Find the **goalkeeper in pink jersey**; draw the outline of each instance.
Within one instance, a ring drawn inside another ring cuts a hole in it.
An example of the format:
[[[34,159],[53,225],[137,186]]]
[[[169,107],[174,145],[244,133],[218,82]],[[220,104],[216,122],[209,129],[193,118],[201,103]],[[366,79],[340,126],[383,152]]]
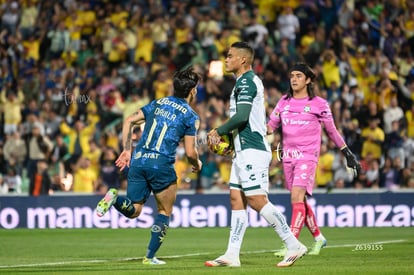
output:
[[[272,134],[277,128],[281,127],[282,133],[282,148],[278,148],[278,157],[283,161],[283,169],[287,188],[291,193],[292,214],[291,223],[291,230],[297,239],[304,224],[308,227],[315,240],[313,247],[309,250],[308,255],[318,255],[322,247],[326,246],[326,240],[319,230],[314,213],[306,200],[306,195],[312,195],[317,164],[320,152],[322,125],[323,125],[329,137],[341,150],[346,158],[348,167],[352,168],[355,178],[360,170],[360,165],[357,159],[347,146],[335,126],[329,104],[326,100],[315,95],[312,85],[315,75],[311,68],[305,63],[296,63],[290,71],[290,87],[287,94],[280,99],[271,114],[267,126],[267,134]],[[286,253],[286,249],[282,248],[274,254],[281,257]]]

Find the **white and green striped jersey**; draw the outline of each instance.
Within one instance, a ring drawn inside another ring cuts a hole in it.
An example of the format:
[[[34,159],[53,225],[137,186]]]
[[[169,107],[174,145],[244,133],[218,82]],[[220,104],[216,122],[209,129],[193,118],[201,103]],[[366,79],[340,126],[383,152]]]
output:
[[[252,106],[247,125],[241,128],[233,130],[234,144],[236,152],[247,149],[255,149],[265,151],[270,151],[270,146],[265,137],[266,135],[266,117],[264,99],[264,89],[262,81],[254,72],[250,70],[238,77],[230,97],[230,117],[236,114],[237,106],[244,104],[248,104]]]

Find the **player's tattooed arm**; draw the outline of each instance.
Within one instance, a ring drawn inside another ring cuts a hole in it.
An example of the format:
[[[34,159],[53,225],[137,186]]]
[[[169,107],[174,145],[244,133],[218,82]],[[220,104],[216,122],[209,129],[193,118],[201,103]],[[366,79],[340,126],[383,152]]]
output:
[[[131,150],[132,140],[132,134],[134,127],[138,126],[145,122],[145,118],[144,113],[140,110],[131,115],[124,121],[123,125],[122,136],[122,140],[123,146],[125,151],[129,151]]]
[[[131,124],[130,125],[126,141],[124,145],[124,149],[127,150],[131,150],[131,143],[132,143],[131,141],[132,133],[134,126],[135,125]]]

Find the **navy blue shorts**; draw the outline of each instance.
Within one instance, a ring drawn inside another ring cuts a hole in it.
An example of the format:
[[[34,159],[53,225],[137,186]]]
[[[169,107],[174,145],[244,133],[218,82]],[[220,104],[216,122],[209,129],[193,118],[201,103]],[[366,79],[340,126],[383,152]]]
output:
[[[152,190],[155,193],[159,193],[165,189],[173,183],[175,183],[177,179],[176,173],[172,165],[155,168],[149,167],[143,167],[131,166],[129,169],[128,174],[127,197],[133,202],[146,202],[150,195]]]

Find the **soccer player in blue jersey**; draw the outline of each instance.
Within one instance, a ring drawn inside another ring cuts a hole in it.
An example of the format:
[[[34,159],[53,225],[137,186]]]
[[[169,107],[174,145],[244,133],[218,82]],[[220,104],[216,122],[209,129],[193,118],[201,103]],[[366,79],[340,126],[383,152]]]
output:
[[[125,216],[132,219],[139,216],[145,203],[152,191],[156,201],[158,212],[151,230],[151,237],[146,255],[143,260],[143,264],[156,265],[166,263],[154,257],[165,237],[176,198],[177,186],[176,182],[177,178],[174,168],[174,164],[176,157],[176,149],[183,138],[186,155],[195,172],[200,171],[202,166],[196,146],[196,134],[200,123],[198,115],[192,109],[189,104],[196,96],[199,76],[190,68],[175,73],[173,82],[174,90],[174,95],[155,100],[127,118],[123,124],[122,135],[123,151],[115,162],[122,172],[128,165],[128,184],[126,197],[118,196],[118,190],[110,189],[102,200],[100,200],[96,208],[97,215],[101,217],[109,210],[112,205]],[[131,151],[131,139],[133,128],[145,123],[142,135],[133,153]]]

